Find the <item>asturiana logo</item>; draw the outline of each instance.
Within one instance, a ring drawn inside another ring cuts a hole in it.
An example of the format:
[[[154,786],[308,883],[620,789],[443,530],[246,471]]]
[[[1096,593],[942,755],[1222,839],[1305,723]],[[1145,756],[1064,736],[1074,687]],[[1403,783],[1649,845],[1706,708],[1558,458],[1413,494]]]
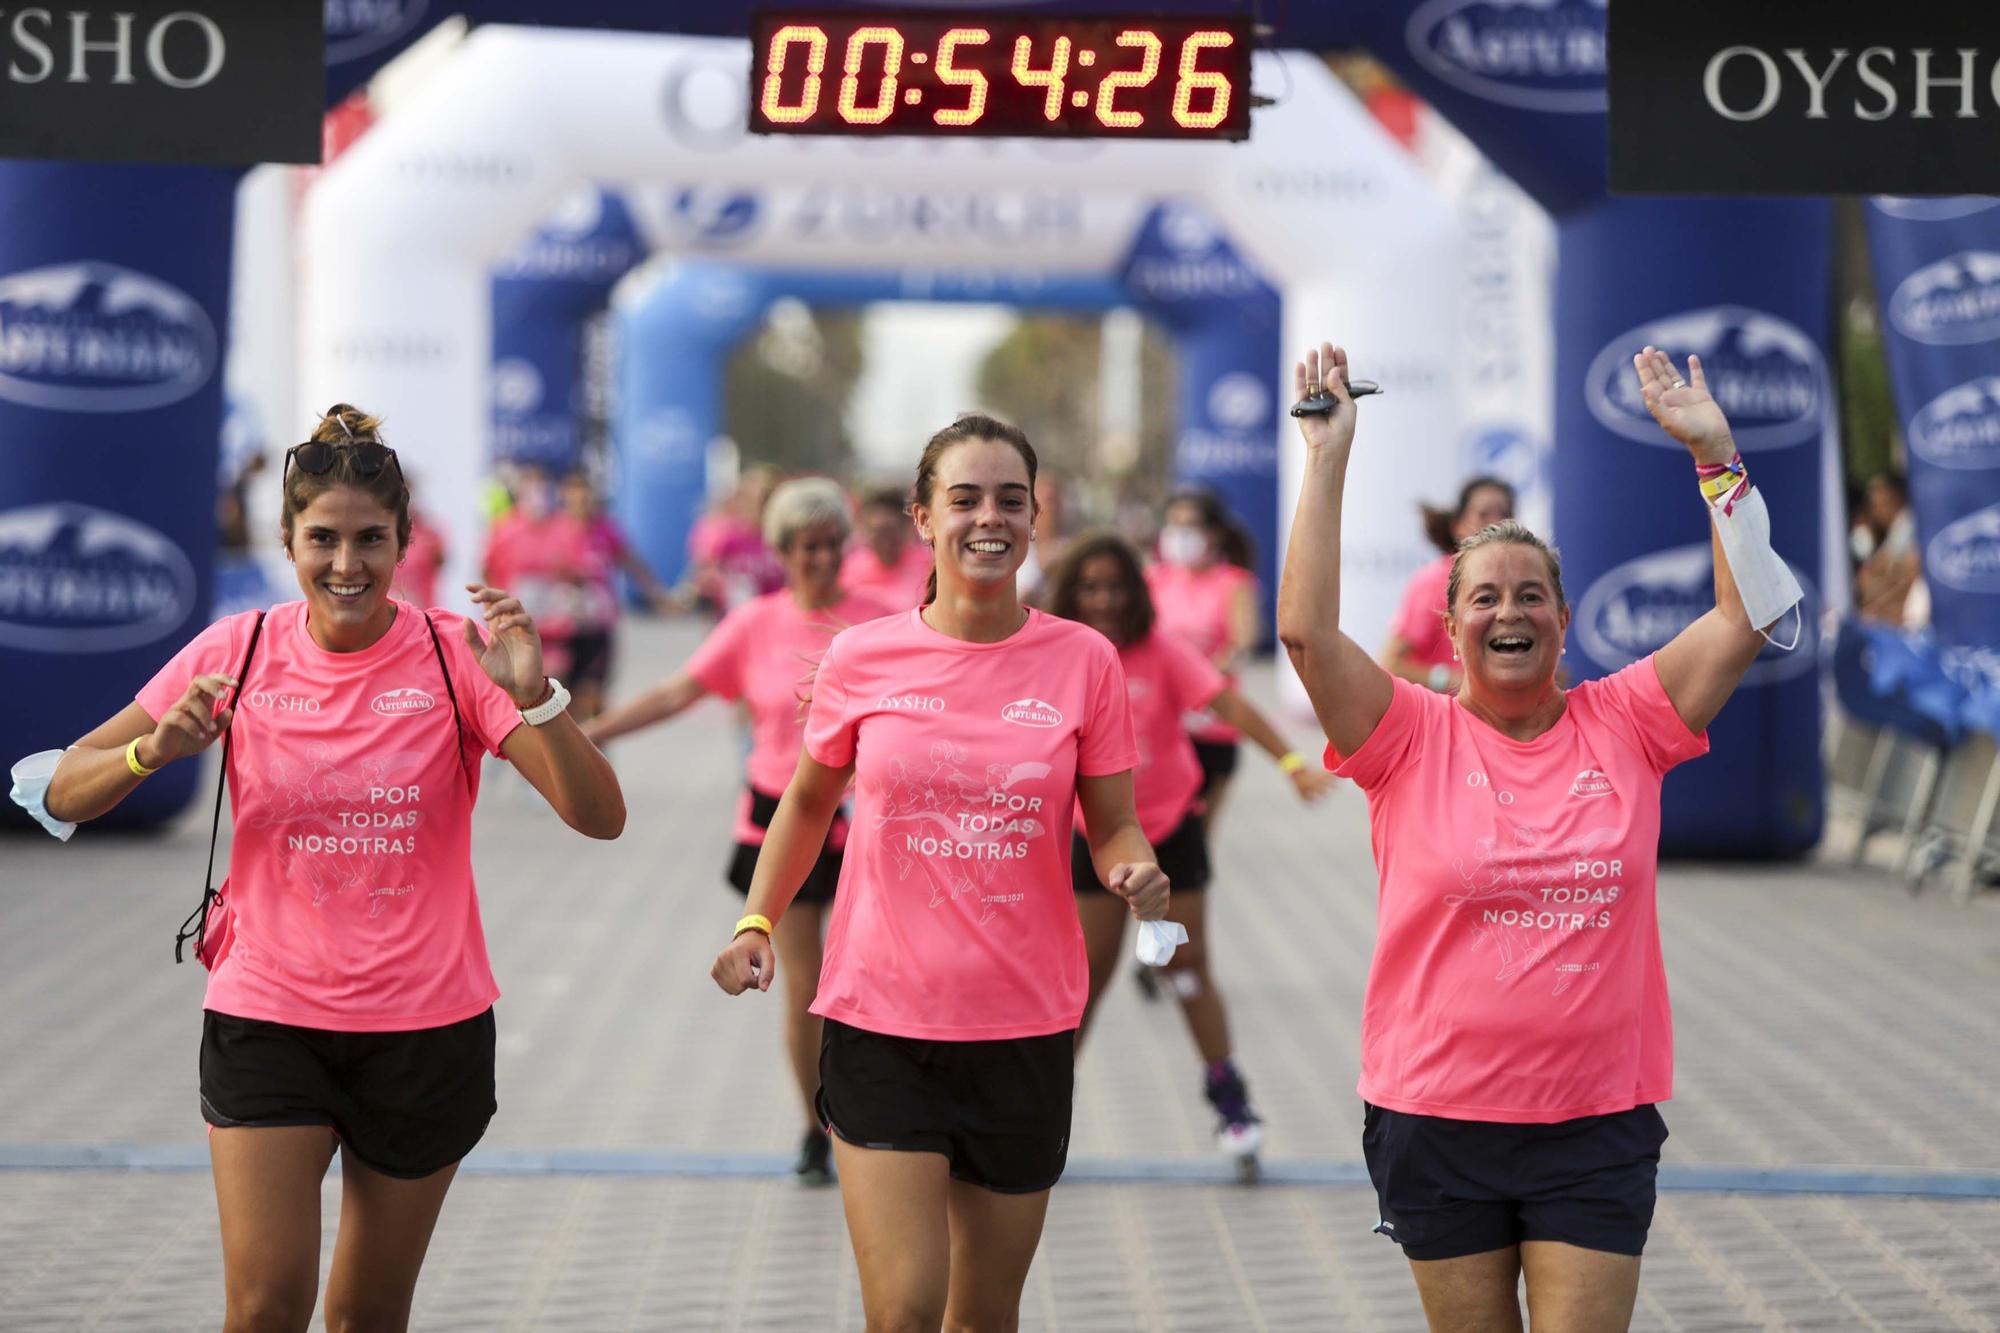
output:
[[[1991,196],[1925,197],[1877,196],[1872,201],[1874,208],[1887,215],[1909,221],[1947,221],[1975,215],[2000,204],[2000,199]]]
[[[1714,605],[1711,544],[1702,542],[1655,551],[1617,565],[1594,581],[1579,600],[1572,624],[1579,644],[1596,665],[1612,672],[1652,654]],[[1801,642],[1794,652],[1782,652],[1768,644],[1745,676],[1745,684],[1763,684],[1793,677],[1813,668],[1817,655],[1810,638],[1817,616],[1817,598],[1812,584],[1795,564],[1791,568],[1805,593],[1805,606],[1783,618],[1788,625],[1793,614],[1803,615]]]
[[[876,703],[877,710],[886,711],[903,711],[933,713],[943,713],[946,708],[945,700],[938,696],[905,693],[880,697]]]
[[[1060,726],[1064,722],[1063,714],[1053,705],[1037,698],[1025,698],[1005,705],[999,713],[1003,720],[1019,725],[1038,728],[1052,728]]]
[[[1444,82],[1482,99],[1527,110],[1561,113],[1602,113],[1607,106],[1606,0],[1430,0],[1410,14],[1405,37],[1413,57]]]
[[[666,227],[683,243],[701,247],[726,247],[743,243],[758,233],[764,209],[758,195],[748,191],[725,187],[696,186],[677,189],[665,198]]]
[[[51,653],[116,651],[148,644],[181,627],[195,608],[196,578],[191,561],[178,545],[158,531],[124,515],[80,504],[56,503],[12,509],[0,514],[0,646]]]
[[[208,382],[218,363],[218,342],[210,317],[192,297],[157,278],[108,263],[87,261],[45,267],[0,277],[0,397],[30,407],[79,412],[121,412],[160,408],[187,398]]]
[[[1932,538],[1925,555],[1925,571],[1928,578],[1960,591],[1976,593],[2000,593],[2000,503],[1968,514],[1948,524]]]
[[[1931,345],[1959,345],[1981,343],[2000,337],[2000,251],[1964,250],[1914,271],[1898,285],[1891,299],[1889,313],[1892,324],[1907,337]]]
[[[617,196],[592,188],[572,194],[528,241],[495,267],[494,276],[501,279],[555,280],[611,283],[636,264],[642,255],[637,233],[624,202]]]
[[[325,63],[331,65],[366,56],[391,45],[413,29],[428,9],[428,0],[324,0]]]
[[[371,708],[380,715],[395,716],[427,712],[436,706],[436,699],[424,690],[412,687],[404,687],[381,693],[371,701]]]
[[[1827,379],[1823,354],[1813,339],[1792,323],[1765,312],[1738,306],[1715,306],[1665,316],[1618,335],[1597,354],[1587,373],[1585,392],[1592,415],[1608,429],[1637,442],[1678,450],[1683,447],[1661,430],[1646,409],[1631,358],[1647,345],[1667,349],[1678,358],[1698,353],[1710,391],[1728,417],[1738,446],[1744,453],[1817,441],[1822,433]]]
[[[1982,469],[2000,465],[2000,376],[1981,376],[1945,391],[1919,411],[1910,421],[1906,433],[1911,449],[1921,458],[1935,466],[1963,470]]]
[[[1612,794],[1614,788],[1608,776],[1600,770],[1592,768],[1585,768],[1578,773],[1572,782],[1571,795],[1581,798],[1594,798]]]

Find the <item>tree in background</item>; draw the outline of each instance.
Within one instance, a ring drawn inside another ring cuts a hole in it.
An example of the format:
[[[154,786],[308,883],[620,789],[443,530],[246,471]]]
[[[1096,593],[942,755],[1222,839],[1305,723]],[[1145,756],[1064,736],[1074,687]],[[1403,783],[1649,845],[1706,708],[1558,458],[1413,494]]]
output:
[[[985,355],[974,382],[981,404],[1027,431],[1045,467],[1064,480],[1071,501],[1080,511],[1074,524],[1110,521],[1121,502],[1136,499],[1155,508],[1170,488],[1176,414],[1174,407],[1176,361],[1171,341],[1147,323],[1140,347],[1140,424],[1136,440],[1107,446],[1101,411],[1101,328],[1098,319],[1067,315],[1028,315]]]
[[[816,311],[797,301],[775,302],[764,324],[732,353],[725,372],[724,428],[739,448],[742,464],[770,463],[786,473],[820,472],[843,475],[853,454],[847,427],[848,405],[863,368],[860,311]]]

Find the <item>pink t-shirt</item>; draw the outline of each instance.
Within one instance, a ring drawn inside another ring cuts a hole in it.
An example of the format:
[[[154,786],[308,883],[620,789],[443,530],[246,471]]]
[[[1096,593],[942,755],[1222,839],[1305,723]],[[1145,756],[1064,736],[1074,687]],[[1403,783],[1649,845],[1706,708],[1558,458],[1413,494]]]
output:
[[[1680,721],[1649,656],[1609,677],[1571,687],[1561,719],[1533,742],[1511,741],[1449,697],[1397,679],[1389,709],[1365,743],[1345,761],[1328,745],[1326,764],[1367,791],[1378,878],[1378,934],[1364,1002],[1360,1096],[1397,1111],[1467,1120],[1546,1124],[1669,1099],[1672,1092],[1672,1027],[1655,901],[1662,776],[1675,765],[1706,752],[1709,744]]]
[[[1156,607],[1157,626],[1180,636],[1212,663],[1223,655],[1233,638],[1231,609],[1242,588],[1256,589],[1255,576],[1248,570],[1220,561],[1203,568],[1189,568],[1160,562],[1147,567],[1147,582]],[[1186,720],[1189,731],[1197,740],[1224,744],[1237,742],[1240,732],[1199,709]]]
[[[770,796],[782,796],[792,777],[804,741],[806,708],[817,666],[836,634],[848,627],[891,614],[893,608],[866,594],[846,591],[834,606],[811,611],[801,610],[788,589],[759,596],[726,614],[689,659],[684,670],[711,693],[729,701],[746,700],[752,721],[752,747],[746,762],[747,784]],[[761,846],[766,832],[750,821],[748,797],[739,804],[736,841]]]
[[[1142,639],[1119,650],[1133,721],[1138,758],[1134,773],[1136,808],[1145,837],[1156,844],[1172,832],[1188,817],[1202,782],[1202,771],[1183,721],[1188,713],[1203,710],[1230,685],[1225,676],[1179,637],[1155,630]],[[1077,833],[1085,831],[1080,805],[1074,822]]]
[[[577,521],[579,543],[582,549],[584,582],[579,595],[577,622],[579,632],[605,632],[615,625],[619,612],[616,580],[628,549],[628,544],[620,528],[608,515],[598,514],[586,521]]]
[[[420,608],[437,605],[437,577],[446,557],[446,549],[439,531],[420,516],[413,515],[410,535],[402,561],[398,564],[393,590],[396,597]]]
[[[869,1031],[917,1039],[982,1040],[1048,1035],[1077,1028],[1087,994],[1088,972],[1070,879],[1070,820],[1078,776],[1119,774],[1137,763],[1131,719],[1116,650],[1094,629],[1031,610],[1021,630],[999,643],[968,643],[931,630],[915,609],[845,630],[832,642],[814,681],[805,742],[807,754],[831,768],[855,764],[855,825],[847,846],[813,1012]]]
[[[897,609],[918,605],[924,600],[933,563],[930,549],[918,542],[911,541],[906,543],[897,563],[893,566],[885,565],[870,546],[861,543],[848,552],[843,561],[841,579],[845,587],[874,594]]]
[[[288,602],[270,609],[232,723],[229,786],[234,832],[223,896],[231,911],[232,943],[209,976],[204,1007],[235,1016],[337,1031],[394,1031],[442,1026],[479,1014],[497,998],[481,926],[470,858],[470,824],[480,750],[494,751],[521,720],[513,701],[487,678],[464,644],[461,616],[431,611],[458,698],[467,752],[461,757],[448,694],[421,612],[403,603],[383,639],[361,652],[330,653],[310,639],[305,602]],[[239,671],[255,614],[246,612],[212,624],[177,654],[136,696],[155,720],[181,697],[194,675]]]
[[[516,510],[501,517],[492,526],[484,559],[484,571],[491,582],[519,599],[544,638],[565,638],[576,631],[583,598],[589,583],[590,560],[582,526],[565,513],[554,513],[538,518]]]
[[[1391,624],[1391,632],[1401,638],[1416,661],[1426,667],[1453,666],[1452,645],[1444,626],[1442,613],[1446,610],[1446,593],[1453,556],[1442,555],[1415,572],[1408,582],[1402,602]]]

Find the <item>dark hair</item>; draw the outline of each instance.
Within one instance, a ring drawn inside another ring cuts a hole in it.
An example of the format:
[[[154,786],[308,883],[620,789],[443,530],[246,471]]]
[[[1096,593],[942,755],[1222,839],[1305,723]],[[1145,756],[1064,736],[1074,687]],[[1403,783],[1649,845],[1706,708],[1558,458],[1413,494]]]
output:
[[[1192,505],[1199,511],[1201,525],[1220,546],[1232,524],[1228,510],[1215,492],[1205,487],[1183,487],[1170,494],[1162,512],[1180,504]]]
[[[408,547],[411,529],[410,494],[399,460],[371,476],[363,476],[355,469],[350,445],[362,443],[386,444],[379,433],[380,419],[344,402],[327,409],[308,440],[332,446],[332,464],[326,471],[316,474],[289,465],[282,489],[281,528],[288,548],[291,541],[295,518],[323,494],[342,486],[360,490],[394,513],[398,550]]]
[[[1109,557],[1118,563],[1127,594],[1127,604],[1117,642],[1120,647],[1142,641],[1154,628],[1156,613],[1138,551],[1120,533],[1107,529],[1096,529],[1080,534],[1069,542],[1050,577],[1044,609],[1055,616],[1074,621],[1084,620],[1078,607],[1078,587],[1085,565],[1094,558]]]
[[[1221,559],[1233,566],[1254,571],[1256,560],[1254,540],[1246,527],[1232,517],[1223,526],[1217,540],[1217,552]]]
[[[1497,489],[1505,495],[1510,514],[1515,507],[1516,493],[1509,483],[1487,474],[1469,478],[1460,489],[1455,506],[1449,511],[1420,503],[1419,508],[1426,537],[1444,554],[1454,554],[1458,548],[1458,540],[1454,533],[1455,524],[1464,516],[1476,494],[1483,489]]]
[[[992,440],[1010,445],[1020,454],[1027,468],[1031,507],[1035,504],[1032,494],[1038,470],[1037,454],[1021,428],[984,414],[972,412],[960,414],[953,423],[934,434],[921,454],[911,495],[912,503],[928,506],[941,459],[953,446],[973,440]],[[934,559],[924,599],[926,605],[935,600],[937,591],[937,565]]]
[[[885,483],[870,488],[861,493],[857,504],[859,510],[881,509],[907,515],[910,502],[910,493],[901,487]]]
[[[1566,608],[1567,604],[1562,582],[1560,557],[1558,552],[1526,526],[1510,519],[1490,525],[1467,538],[1456,547],[1448,579],[1445,615],[1454,612],[1466,557],[1473,551],[1484,546],[1500,544],[1514,544],[1527,546],[1539,551],[1546,560],[1558,608]]]

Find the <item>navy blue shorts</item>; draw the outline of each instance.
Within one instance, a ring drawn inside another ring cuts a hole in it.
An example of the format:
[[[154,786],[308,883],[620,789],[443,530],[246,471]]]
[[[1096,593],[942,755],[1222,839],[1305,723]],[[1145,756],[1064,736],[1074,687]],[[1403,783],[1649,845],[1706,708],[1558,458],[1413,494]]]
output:
[[[1231,778],[1238,765],[1240,743],[1235,741],[1214,741],[1195,739],[1193,743],[1203,776],[1198,795],[1206,799],[1218,784]]]
[[[1642,1253],[1654,1211],[1658,1157],[1669,1132],[1655,1105],[1647,1104],[1622,1112],[1546,1124],[1521,1124],[1445,1119],[1390,1110],[1367,1104],[1362,1146],[1381,1211],[1377,1232],[1397,1241],[1411,1260],[1440,1260],[1507,1248],[1525,1241],[1557,1241],[1587,1249],[1636,1256]]]

